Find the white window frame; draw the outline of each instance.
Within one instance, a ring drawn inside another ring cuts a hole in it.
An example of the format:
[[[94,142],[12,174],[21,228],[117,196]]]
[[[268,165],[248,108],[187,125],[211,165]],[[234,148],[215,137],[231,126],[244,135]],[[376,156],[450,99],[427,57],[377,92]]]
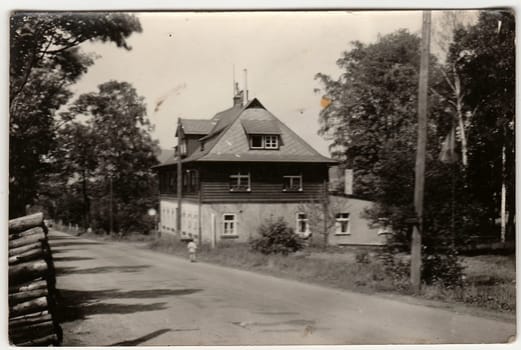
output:
[[[222,236],[229,237],[234,237],[238,236],[237,231],[237,224],[238,226],[237,215],[234,213],[224,213],[222,217],[223,219],[223,227],[222,225],[223,231]],[[227,232],[227,224],[231,224],[229,223],[233,224],[232,229],[234,230],[231,232]],[[233,216],[233,220],[230,220],[226,219],[226,216]]]
[[[303,179],[302,175],[284,175],[283,178],[283,192],[299,192],[303,191]],[[296,178],[299,182],[299,186],[295,189],[293,185]],[[290,187],[288,188],[285,187],[285,180],[289,178],[289,183]]]
[[[237,174],[233,174],[229,176],[230,182],[230,187],[229,191],[232,192],[250,192],[251,190],[251,177],[249,172],[245,174],[245,173],[238,172]],[[242,189],[243,186],[242,181],[247,181],[247,185],[246,189]],[[233,186],[232,184],[232,180],[235,180],[235,184]]]
[[[249,136],[249,141],[250,149],[265,149],[274,150],[279,149],[279,135],[258,135],[254,134]],[[259,137],[261,141],[261,145],[259,146],[253,146],[253,138],[255,137]]]
[[[265,135],[263,137],[265,149],[277,149],[279,148],[278,135]]]
[[[337,213],[335,216],[335,224],[336,228],[335,233],[337,235],[350,235],[351,233],[350,213],[346,212],[340,212],[342,213]],[[345,233],[342,229],[342,223],[346,223],[347,227]]]
[[[296,229],[295,231],[297,235],[304,236],[309,236],[310,234],[309,219],[307,213],[301,212],[297,212],[296,215]],[[301,222],[305,222],[306,228],[306,230],[304,232],[300,230],[300,224]],[[306,217],[302,218],[298,217],[301,215],[303,215]]]

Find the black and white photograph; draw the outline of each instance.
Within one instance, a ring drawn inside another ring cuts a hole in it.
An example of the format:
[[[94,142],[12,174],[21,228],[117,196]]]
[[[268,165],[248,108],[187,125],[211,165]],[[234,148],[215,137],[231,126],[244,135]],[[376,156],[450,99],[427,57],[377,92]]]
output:
[[[6,244],[8,278],[8,341],[11,346],[222,346],[452,344],[510,344],[516,341],[516,202],[515,190],[516,12],[512,7],[466,9],[196,10],[57,10],[19,9],[9,12],[8,133],[8,228]]]

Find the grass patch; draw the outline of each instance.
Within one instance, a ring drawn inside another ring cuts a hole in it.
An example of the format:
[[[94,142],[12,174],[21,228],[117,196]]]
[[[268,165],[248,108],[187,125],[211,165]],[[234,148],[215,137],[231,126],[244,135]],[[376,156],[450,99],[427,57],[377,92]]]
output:
[[[385,292],[406,295],[411,294],[407,280],[395,280],[385,269],[376,252],[372,250],[337,247],[322,249],[315,247],[308,247],[303,251],[288,255],[265,255],[251,250],[247,243],[222,242],[217,245],[216,249],[211,249],[209,245],[203,245],[198,249],[197,258],[201,261],[268,274],[276,276],[366,293]],[[515,256],[475,256],[463,258],[466,279],[463,288],[449,289],[443,286],[425,285],[418,297],[433,300],[470,305],[492,310],[515,313]],[[152,241],[147,245],[152,249],[188,258],[187,246],[176,237],[167,235]],[[364,258],[360,258],[361,251]]]

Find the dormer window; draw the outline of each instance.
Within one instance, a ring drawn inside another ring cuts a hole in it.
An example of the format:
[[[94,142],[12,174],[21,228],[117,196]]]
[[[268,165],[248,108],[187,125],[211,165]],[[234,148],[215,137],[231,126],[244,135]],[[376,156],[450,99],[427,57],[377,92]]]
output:
[[[250,149],[262,149],[275,150],[279,149],[281,141],[280,137],[281,133],[278,122],[271,120],[243,120],[241,122],[246,134],[247,134],[249,143]]]
[[[278,135],[266,135],[265,137],[264,135],[265,148],[268,149],[277,149],[279,148],[278,143]]]
[[[253,149],[278,149],[279,147],[279,136],[277,135],[250,135],[250,148]]]
[[[251,135],[250,138],[250,148],[255,149],[260,149],[264,148],[263,136],[261,135]]]

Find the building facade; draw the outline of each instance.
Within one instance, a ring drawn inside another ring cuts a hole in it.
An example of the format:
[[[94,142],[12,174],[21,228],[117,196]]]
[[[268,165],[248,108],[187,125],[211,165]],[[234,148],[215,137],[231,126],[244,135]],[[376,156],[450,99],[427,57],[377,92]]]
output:
[[[259,226],[269,220],[276,220],[281,217],[302,237],[308,237],[326,226],[313,222],[318,212],[327,213],[328,220],[334,220],[334,225],[329,225],[328,243],[336,245],[382,245],[385,240],[380,228],[371,226],[363,214],[371,202],[349,196],[335,196],[328,193],[329,170],[336,162],[320,154],[271,113],[256,98],[244,105],[240,96],[235,97],[233,106],[209,119],[179,119],[176,135],[178,144],[175,154],[155,168],[159,175],[160,191],[160,217],[159,228],[162,234],[171,234],[183,239],[191,238],[203,243],[216,243],[220,241],[246,242],[257,236]]]
[[[282,217],[299,235],[306,236],[310,234],[307,213],[303,212],[304,204],[310,202],[323,202],[327,195],[328,167],[336,162],[321,155],[271,113],[256,98],[244,105],[240,96],[236,96],[232,107],[207,120],[195,119],[179,119],[176,135],[178,143],[176,154],[155,168],[159,175],[160,189],[160,219],[159,228],[162,233],[176,235],[183,239],[193,238],[202,242],[215,242],[225,240],[245,242],[256,236],[258,227],[266,220]]]

